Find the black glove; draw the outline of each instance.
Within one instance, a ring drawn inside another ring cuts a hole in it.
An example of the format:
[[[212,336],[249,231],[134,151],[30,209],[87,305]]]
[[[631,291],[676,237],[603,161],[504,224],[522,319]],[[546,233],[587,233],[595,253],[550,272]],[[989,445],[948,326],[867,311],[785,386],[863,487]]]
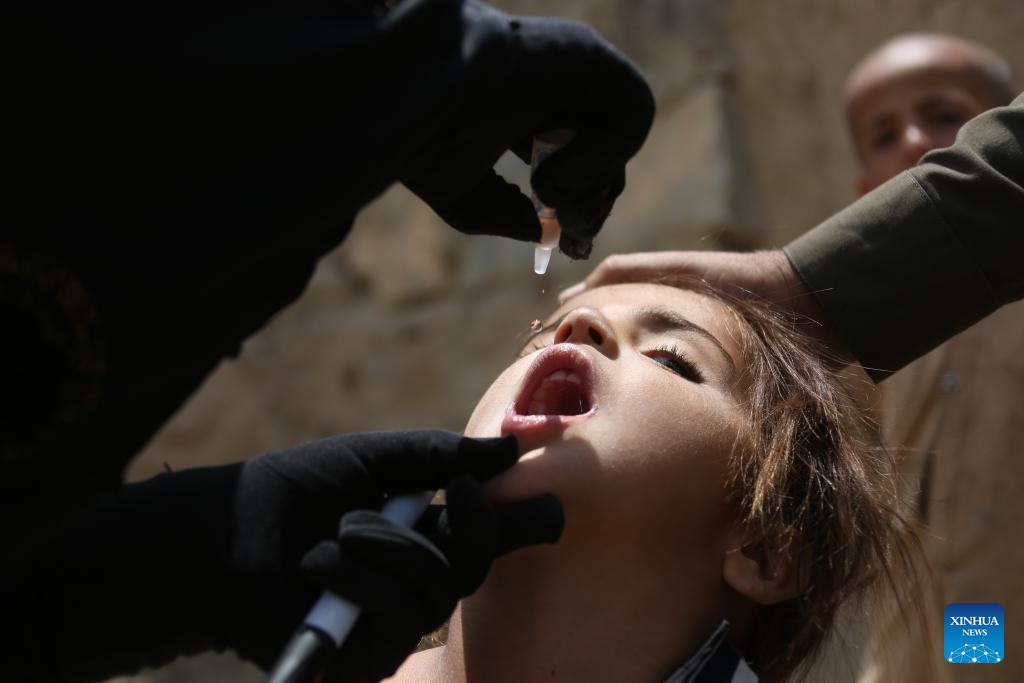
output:
[[[558,19],[509,16],[480,3],[466,1],[463,10],[463,54],[468,70],[461,96],[454,98],[449,109],[400,171],[400,179],[458,231],[474,234],[492,234],[533,241],[540,239],[541,228],[531,201],[492,169],[499,157],[510,148],[528,162],[532,137],[553,129],[570,128],[576,136],[564,149],[551,155],[537,170],[531,183],[541,202],[556,209],[562,229],[561,250],[572,258],[587,258],[596,235],[625,185],[625,163],[638,151],[650,127],[654,111],[653,94],[636,68],[619,52],[584,23]]]
[[[233,465],[166,474],[126,488],[76,520],[35,562],[35,571],[16,586],[4,586],[6,619],[18,624],[24,646],[13,643],[10,652],[20,652],[11,675],[13,680],[92,680],[163,663],[175,657],[211,649],[234,649],[245,658],[268,667],[317,598],[322,588],[303,579],[300,568],[301,558],[323,540],[335,538],[341,516],[352,509],[380,507],[387,495],[437,489],[464,473],[483,480],[509,467],[519,456],[514,438],[476,440],[437,430],[339,435]]]
[[[515,504],[494,506],[485,498],[481,485],[469,476],[456,479],[446,489],[447,506],[432,508],[414,531],[395,524],[377,512],[363,510],[351,512],[342,518],[337,541],[323,542],[304,557],[303,567],[310,580],[359,605],[363,615],[328,669],[326,681],[378,681],[392,674],[417,645],[422,636],[438,628],[450,616],[458,600],[474,592],[483,581],[493,559],[525,545],[556,541],[562,530],[562,508],[551,494]]]

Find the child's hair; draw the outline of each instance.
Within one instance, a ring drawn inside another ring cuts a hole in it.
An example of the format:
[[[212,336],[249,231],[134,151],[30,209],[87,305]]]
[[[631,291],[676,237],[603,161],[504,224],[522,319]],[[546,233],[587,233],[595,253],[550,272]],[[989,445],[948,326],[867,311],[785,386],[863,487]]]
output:
[[[864,409],[853,388],[827,360],[823,349],[797,329],[802,322],[764,303],[727,296],[702,281],[677,277],[658,279],[656,283],[691,290],[723,303],[735,316],[743,355],[743,383],[747,390],[749,432],[742,435],[734,450],[728,487],[748,535],[745,550],[754,554],[782,553],[793,559],[799,571],[800,597],[761,609],[744,654],[763,681],[782,681],[810,666],[824,642],[841,604],[881,594],[873,589],[887,586],[897,597],[924,592],[910,578],[921,579],[921,550],[915,529],[901,510],[896,462],[881,445],[877,424]],[[442,645],[447,634],[438,632],[421,643],[421,648]]]
[[[748,535],[745,551],[755,555],[783,554],[797,566],[800,597],[761,609],[745,654],[765,681],[781,681],[812,663],[831,627],[839,606],[851,599],[871,597],[873,588],[887,586],[899,595],[912,588],[908,580],[920,556],[920,544],[912,525],[901,510],[896,462],[881,445],[877,423],[863,407],[853,387],[825,357],[823,348],[797,329],[800,322],[764,303],[726,296],[699,282],[660,282],[693,290],[724,303],[736,315],[744,363],[742,380],[747,390],[750,431],[734,448],[729,489]]]

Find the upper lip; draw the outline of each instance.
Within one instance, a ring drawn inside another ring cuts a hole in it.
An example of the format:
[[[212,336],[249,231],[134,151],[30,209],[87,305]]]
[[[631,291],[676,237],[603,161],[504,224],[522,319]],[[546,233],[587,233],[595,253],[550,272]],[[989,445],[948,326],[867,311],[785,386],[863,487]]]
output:
[[[592,358],[576,344],[560,343],[551,346],[539,353],[526,373],[523,383],[513,405],[514,413],[522,415],[527,414],[531,399],[544,380],[559,370],[565,370],[573,373],[581,379],[580,388],[582,393],[588,400],[588,413],[596,407],[595,384],[595,367]]]

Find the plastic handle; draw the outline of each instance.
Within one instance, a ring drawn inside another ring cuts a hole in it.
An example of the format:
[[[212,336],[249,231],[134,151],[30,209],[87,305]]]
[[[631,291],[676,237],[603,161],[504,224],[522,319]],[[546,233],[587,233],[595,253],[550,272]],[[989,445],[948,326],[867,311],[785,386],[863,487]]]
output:
[[[357,621],[361,611],[360,607],[340,597],[329,591],[325,591],[307,615],[304,623],[309,627],[314,628],[326,635],[334,642],[336,647],[340,647]],[[397,524],[407,527],[413,526],[423,514],[433,497],[433,491],[415,494],[394,497],[385,504],[381,512],[384,517]]]

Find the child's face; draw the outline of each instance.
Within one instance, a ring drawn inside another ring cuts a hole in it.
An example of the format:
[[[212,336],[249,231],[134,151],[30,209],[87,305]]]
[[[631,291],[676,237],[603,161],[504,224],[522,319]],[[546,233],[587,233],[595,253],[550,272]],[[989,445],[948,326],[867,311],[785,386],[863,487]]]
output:
[[[857,74],[847,92],[847,107],[855,144],[864,168],[857,188],[862,195],[917,163],[927,151],[952,145],[961,126],[991,106],[983,84],[968,59],[948,48],[912,46],[890,52],[873,61]]]
[[[724,551],[729,542],[720,531],[733,521],[724,493],[728,460],[737,439],[749,429],[743,407],[745,389],[737,379],[743,362],[735,330],[739,323],[725,305],[696,293],[657,284],[624,284],[589,290],[563,305],[528,344],[523,356],[511,364],[486,391],[469,420],[465,433],[472,436],[517,435],[524,455],[516,466],[493,481],[490,489],[497,499],[516,499],[547,491],[557,494],[566,510],[566,529],[560,546],[593,535],[628,555],[627,545],[648,553],[654,545],[664,554],[682,552],[710,559],[708,570],[717,573],[721,556],[701,550]]]

